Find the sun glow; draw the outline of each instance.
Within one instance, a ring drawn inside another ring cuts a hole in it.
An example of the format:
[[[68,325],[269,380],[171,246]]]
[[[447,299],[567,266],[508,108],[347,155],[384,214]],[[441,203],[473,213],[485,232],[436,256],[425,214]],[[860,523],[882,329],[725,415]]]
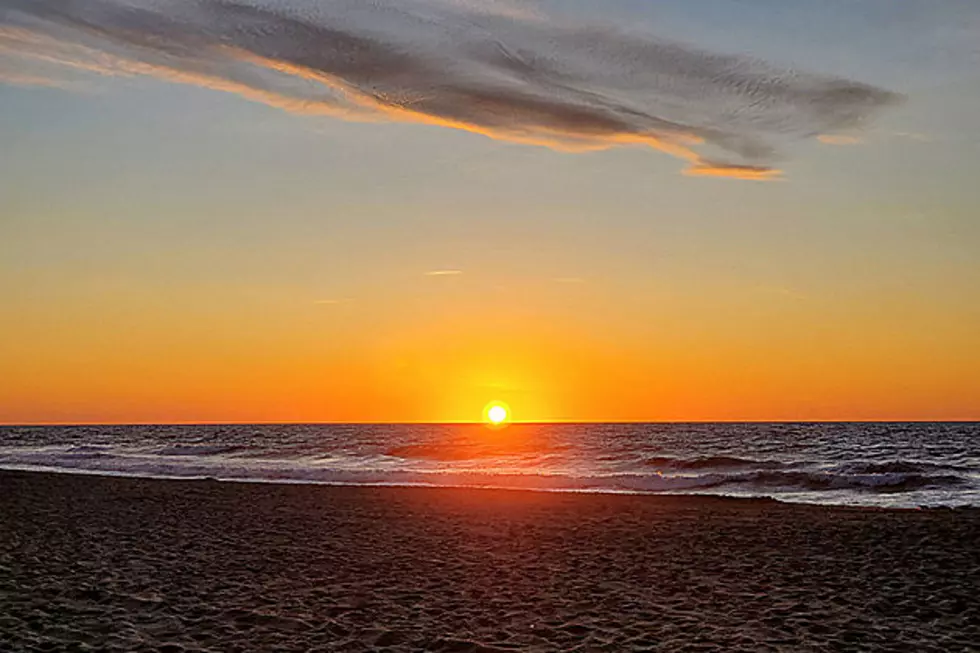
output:
[[[510,411],[507,405],[497,400],[486,405],[483,412],[485,422],[492,426],[502,426],[508,423],[510,419]]]

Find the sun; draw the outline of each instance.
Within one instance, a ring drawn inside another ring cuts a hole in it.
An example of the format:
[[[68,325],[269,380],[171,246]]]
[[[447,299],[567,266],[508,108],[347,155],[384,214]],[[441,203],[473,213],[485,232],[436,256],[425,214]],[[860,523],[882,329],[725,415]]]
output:
[[[500,406],[493,406],[488,411],[488,419],[495,424],[499,424],[505,421],[507,417],[507,410]]]
[[[485,422],[492,426],[498,427],[506,425],[510,419],[510,410],[508,406],[502,402],[498,401],[494,401],[489,403],[484,407],[483,414]]]

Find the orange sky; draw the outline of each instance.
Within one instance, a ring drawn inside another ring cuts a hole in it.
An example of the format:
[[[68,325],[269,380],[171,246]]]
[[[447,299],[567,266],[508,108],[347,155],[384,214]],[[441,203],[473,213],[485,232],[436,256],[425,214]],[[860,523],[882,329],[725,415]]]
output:
[[[974,338],[961,324],[896,305],[883,314],[852,307],[846,322],[800,300],[756,303],[752,297],[710,304],[662,299],[624,309],[613,319],[611,301],[580,283],[564,301],[547,305],[542,297],[512,297],[511,305],[494,303],[508,294],[500,290],[486,301],[446,293],[446,284],[466,288],[465,274],[453,279],[418,278],[423,294],[400,305],[373,309],[355,302],[290,304],[270,292],[237,305],[202,296],[196,301],[155,302],[117,290],[102,296],[103,305],[56,302],[20,311],[18,321],[2,325],[5,372],[0,383],[0,421],[11,423],[48,422],[477,421],[486,402],[500,399],[510,404],[514,419],[530,421],[971,419],[980,416],[974,373],[980,356],[953,346]]]

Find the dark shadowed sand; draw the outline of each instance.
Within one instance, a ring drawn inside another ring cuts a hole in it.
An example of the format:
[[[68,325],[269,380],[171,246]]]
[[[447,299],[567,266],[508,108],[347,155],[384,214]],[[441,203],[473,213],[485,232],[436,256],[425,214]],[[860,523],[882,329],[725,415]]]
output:
[[[639,497],[441,489],[351,488],[143,480],[0,472],[0,651],[217,651],[715,651],[980,651],[980,510],[893,511],[802,506],[772,502],[683,497]]]

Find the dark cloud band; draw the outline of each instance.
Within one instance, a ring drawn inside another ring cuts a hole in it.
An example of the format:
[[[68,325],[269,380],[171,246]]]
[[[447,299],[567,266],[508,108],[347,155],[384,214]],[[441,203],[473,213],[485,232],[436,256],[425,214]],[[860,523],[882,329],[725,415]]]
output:
[[[232,92],[298,113],[319,113],[355,119],[419,121],[460,128],[504,139],[567,149],[592,149],[644,143],[688,160],[690,173],[756,179],[772,178],[779,149],[790,141],[860,128],[879,109],[899,99],[895,94],[866,84],[776,67],[751,58],[712,53],[611,28],[552,21],[538,15],[516,11],[492,11],[446,0],[239,2],[219,0],[0,0],[0,53],[47,64],[57,63],[107,74],[148,74]]]

